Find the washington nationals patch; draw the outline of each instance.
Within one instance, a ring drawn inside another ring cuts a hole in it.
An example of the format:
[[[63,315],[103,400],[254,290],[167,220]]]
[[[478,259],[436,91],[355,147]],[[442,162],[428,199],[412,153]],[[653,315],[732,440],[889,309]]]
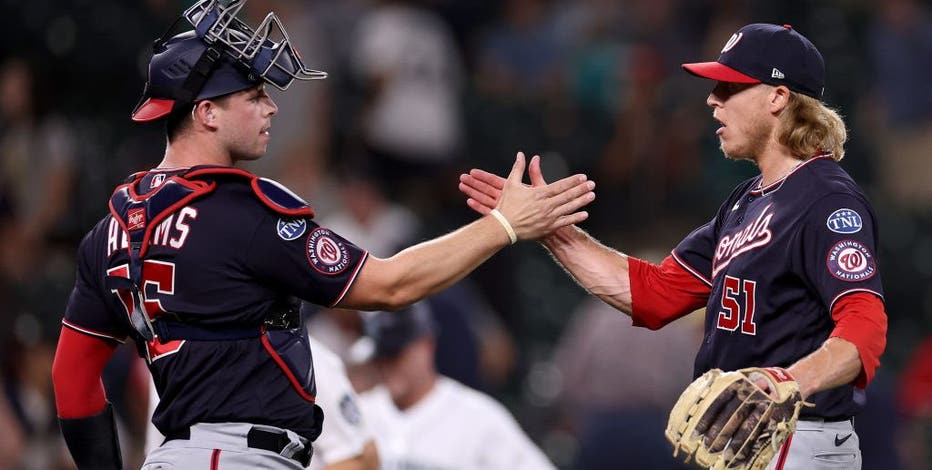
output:
[[[317,228],[307,237],[307,257],[312,267],[323,274],[330,275],[337,275],[346,269],[349,264],[350,259],[346,245],[337,239],[329,230],[322,228]]]
[[[849,282],[857,282],[869,279],[876,273],[876,261],[870,250],[863,244],[855,240],[842,240],[833,245],[829,251],[827,258],[827,266],[832,275],[838,279]]]

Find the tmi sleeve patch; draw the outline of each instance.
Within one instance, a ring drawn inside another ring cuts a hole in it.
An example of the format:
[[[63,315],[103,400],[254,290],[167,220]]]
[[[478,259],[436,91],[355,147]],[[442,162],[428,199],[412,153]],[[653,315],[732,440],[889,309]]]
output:
[[[834,277],[840,280],[850,282],[857,282],[869,279],[877,272],[876,259],[868,248],[857,240],[843,240],[834,244],[830,249],[827,258],[827,268]]]
[[[849,234],[855,233],[861,230],[862,226],[862,218],[857,212],[851,209],[843,208],[835,211],[827,217],[826,225],[829,230],[836,233]]]
[[[280,238],[286,241],[291,241],[296,239],[305,233],[307,226],[306,220],[302,218],[296,219],[285,219],[279,218],[277,224],[277,232]]]

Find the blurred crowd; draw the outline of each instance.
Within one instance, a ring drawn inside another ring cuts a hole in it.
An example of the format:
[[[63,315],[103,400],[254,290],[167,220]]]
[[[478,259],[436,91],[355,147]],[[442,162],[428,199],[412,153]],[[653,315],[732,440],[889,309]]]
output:
[[[923,0],[499,0],[250,0],[246,7],[254,24],[269,10],[279,14],[308,66],[329,72],[328,80],[293,84],[286,94],[272,93],[279,107],[267,156],[246,168],[284,183],[312,204],[320,222],[380,257],[475,218],[457,189],[458,174],[476,166],[499,174],[509,168],[517,150],[540,155],[548,179],[583,171],[599,185],[585,228],[598,239],[657,262],[692,228],[705,222],[734,185],[756,172],[748,163],[726,161],[719,152],[710,111],[704,104],[710,83],[687,76],[678,64],[716,58],[726,38],[748,22],[790,23],[819,46],[828,63],[825,101],[843,114],[852,136],[843,165],[870,194],[880,221],[880,253],[890,330],[882,367],[868,391],[869,408],[855,420],[867,469],[924,469],[932,459],[932,239],[932,68],[932,7]],[[150,45],[191,2],[178,0],[78,0],[30,1],[0,0],[0,24],[7,33],[0,49],[0,373],[0,469],[70,468],[56,420],[50,373],[61,317],[73,281],[75,249],[84,233],[104,214],[110,190],[128,174],[157,165],[165,143],[161,126],[131,123],[129,114],[142,91]],[[624,315],[588,298],[536,244],[520,244],[503,251],[466,280],[430,300],[438,327],[436,357],[439,372],[501,400],[558,468],[678,468],[661,433],[671,405],[689,380],[702,326],[691,316],[656,334],[635,330]],[[107,367],[105,385],[120,417],[122,441],[128,464],[141,462],[149,375],[129,345]],[[362,321],[355,312],[306,308],[312,333],[351,364]],[[370,386],[362,364],[354,377],[360,387]]]

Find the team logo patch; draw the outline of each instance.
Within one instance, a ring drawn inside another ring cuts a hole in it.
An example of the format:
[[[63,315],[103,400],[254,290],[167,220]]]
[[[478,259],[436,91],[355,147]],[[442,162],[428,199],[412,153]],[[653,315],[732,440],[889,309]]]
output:
[[[853,240],[843,240],[836,243],[829,251],[827,259],[827,266],[832,275],[838,279],[849,282],[863,281],[871,278],[876,272],[876,261],[870,250],[860,242]]]
[[[145,208],[141,208],[129,209],[127,213],[127,230],[130,231],[138,230],[144,228],[146,223],[146,215]]]
[[[306,219],[283,219],[279,218],[277,224],[277,232],[280,238],[287,241],[295,240],[305,233],[307,226]]]
[[[834,233],[851,234],[860,231],[862,227],[862,218],[857,212],[851,209],[843,208],[835,211],[829,216],[826,222],[826,227]]]
[[[358,407],[352,397],[348,394],[344,394],[340,402],[340,410],[343,417],[347,422],[353,425],[357,425],[360,423],[361,415]]]
[[[335,238],[329,230],[321,228],[317,228],[307,237],[307,256],[310,263],[317,271],[327,275],[337,275],[346,269],[350,263],[348,250],[345,244]]]

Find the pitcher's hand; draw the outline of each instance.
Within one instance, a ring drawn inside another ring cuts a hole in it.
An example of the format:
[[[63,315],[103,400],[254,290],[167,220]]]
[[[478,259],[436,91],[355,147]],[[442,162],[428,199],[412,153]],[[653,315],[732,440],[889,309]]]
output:
[[[558,229],[584,221],[588,216],[587,212],[579,210],[596,198],[593,190],[596,185],[583,174],[574,175],[549,184],[543,178],[540,168],[540,159],[536,155],[531,161],[529,172],[532,185],[524,185],[521,181],[525,168],[525,155],[519,151],[514,165],[507,179],[475,168],[467,175],[461,175],[459,189],[469,197],[467,204],[481,214],[488,214],[493,208],[497,208],[513,226],[519,239],[537,239],[551,234]]]

